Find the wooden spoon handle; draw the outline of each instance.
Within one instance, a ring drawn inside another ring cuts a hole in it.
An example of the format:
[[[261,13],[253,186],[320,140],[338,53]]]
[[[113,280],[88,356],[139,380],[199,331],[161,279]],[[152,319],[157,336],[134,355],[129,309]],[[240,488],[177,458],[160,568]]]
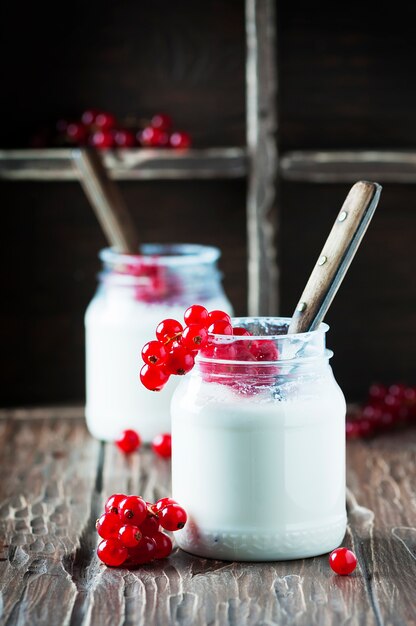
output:
[[[80,174],[80,181],[86,195],[111,246],[119,252],[133,254],[138,254],[139,248],[139,240],[136,229],[117,186],[108,176],[105,168],[97,151],[84,148],[71,150],[73,162]]]
[[[346,198],[307,283],[293,315],[289,328],[287,333],[299,333],[314,330],[322,321],[346,273],[363,237],[377,206],[381,191],[381,186],[376,183],[361,181],[354,184]]]

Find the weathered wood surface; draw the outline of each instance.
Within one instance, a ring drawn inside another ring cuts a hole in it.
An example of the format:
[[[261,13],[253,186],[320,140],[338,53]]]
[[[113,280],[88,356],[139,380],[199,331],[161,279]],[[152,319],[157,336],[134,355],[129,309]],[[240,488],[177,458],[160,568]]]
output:
[[[359,559],[359,567],[351,577],[336,577],[329,568],[326,556],[299,561],[264,564],[232,563],[195,558],[177,549],[169,559],[144,566],[138,570],[112,569],[100,564],[95,555],[96,536],[94,522],[102,507],[105,496],[117,490],[140,493],[147,499],[155,499],[169,492],[170,464],[156,459],[148,449],[126,460],[114,446],[100,444],[87,434],[79,409],[62,411],[37,409],[32,420],[30,411],[2,412],[0,422],[2,480],[0,486],[0,623],[5,626],[66,625],[70,626],[205,625],[337,625],[411,626],[416,623],[415,587],[416,573],[415,483],[416,479],[416,430],[411,430],[365,442],[354,442],[348,447],[349,525],[344,544],[353,547]]]
[[[192,149],[179,151],[168,149],[151,149],[135,148],[119,150],[108,150],[103,153],[103,160],[110,178],[120,180],[185,179],[236,178],[244,176],[246,172],[246,148],[234,147],[223,148]],[[0,150],[0,178],[14,180],[53,181],[62,181],[79,180],[82,174],[73,165],[72,152],[71,148],[45,148],[43,149]]]
[[[248,315],[277,315],[279,306],[277,255],[277,180],[278,176],[277,133],[277,75],[276,50],[275,0],[245,0],[246,20],[246,43],[247,47],[246,68],[246,102],[248,169],[247,214]]]

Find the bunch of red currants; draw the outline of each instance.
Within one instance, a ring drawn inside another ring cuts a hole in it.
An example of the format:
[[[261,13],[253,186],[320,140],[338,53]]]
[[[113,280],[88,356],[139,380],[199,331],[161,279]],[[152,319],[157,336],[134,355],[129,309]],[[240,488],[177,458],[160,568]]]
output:
[[[103,540],[98,545],[97,554],[101,561],[110,566],[121,566],[132,567],[146,563],[156,559],[166,558],[172,552],[172,540],[162,530],[175,531],[183,528],[187,520],[187,513],[171,498],[162,498],[154,504],[147,502],[139,496],[120,494],[114,494],[106,500],[104,514],[97,520],[96,525],[97,532]]]
[[[56,133],[53,137],[47,132],[36,134],[32,139],[32,147],[44,147],[49,144],[60,145],[84,146],[89,145],[98,149],[143,147],[185,149],[191,147],[191,139],[189,134],[185,132],[174,130],[172,119],[169,115],[162,113],[155,114],[149,121],[143,122],[140,126],[136,124],[127,126],[119,123],[114,114],[94,109],[88,109],[82,113],[80,119],[73,120],[61,119],[56,123]]]
[[[377,433],[387,431],[413,423],[416,424],[416,388],[399,383],[395,383],[387,387],[380,384],[374,384],[370,386],[366,403],[353,415],[349,415],[346,424],[346,433],[347,439],[363,438],[372,436]]]

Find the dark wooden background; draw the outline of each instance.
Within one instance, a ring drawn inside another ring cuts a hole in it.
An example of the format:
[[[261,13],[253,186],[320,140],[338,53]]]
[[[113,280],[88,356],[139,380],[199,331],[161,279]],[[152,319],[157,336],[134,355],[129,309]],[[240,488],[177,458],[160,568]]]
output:
[[[2,59],[1,146],[23,146],[30,132],[62,115],[75,115],[90,105],[114,111],[121,118],[129,115],[146,116],[158,110],[170,112],[179,126],[192,134],[195,147],[245,145],[245,65],[244,1],[240,0],[209,0],[199,4],[191,0],[105,3],[94,0],[88,3],[74,2],[54,18],[47,6],[26,2],[3,7]],[[78,401],[84,398],[83,313],[94,291],[98,267],[97,252],[106,242],[77,183],[1,182],[0,191],[2,213],[0,341],[1,405]],[[416,148],[416,99],[414,29],[416,7],[395,5],[395,11],[374,13],[361,4],[358,15],[353,6],[342,12],[335,3],[326,7],[301,1],[296,3],[278,2],[279,110],[279,150],[306,148]],[[329,343],[336,353],[334,364],[337,377],[349,400],[359,399],[372,379],[416,381],[414,358],[416,347],[416,186],[387,184],[372,226],[327,319],[332,326]],[[219,245],[224,251],[221,267],[225,273],[225,287],[239,314],[246,312],[245,180],[122,183],[122,190],[146,241],[194,241]],[[290,314],[337,211],[349,186],[282,183],[279,190],[280,206],[279,259],[281,271],[281,313]]]

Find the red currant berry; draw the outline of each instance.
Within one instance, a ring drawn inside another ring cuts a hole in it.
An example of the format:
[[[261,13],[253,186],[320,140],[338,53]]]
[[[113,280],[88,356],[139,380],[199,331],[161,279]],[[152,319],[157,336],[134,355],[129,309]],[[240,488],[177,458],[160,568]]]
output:
[[[279,353],[277,348],[274,342],[270,340],[258,340],[252,342],[250,347],[250,351],[255,357],[257,361],[274,361],[278,360]]]
[[[119,504],[119,517],[123,524],[130,524],[138,526],[146,519],[147,513],[147,506],[145,501],[141,497],[132,495],[133,496],[128,496]]]
[[[89,141],[90,145],[96,148],[101,149],[105,149],[110,148],[114,146],[114,142],[113,135],[109,130],[98,130],[90,136]]]
[[[153,440],[152,443],[152,448],[155,454],[163,458],[171,458],[171,435],[168,433],[158,434]]]
[[[131,429],[127,429],[122,431],[122,432],[115,442],[118,448],[125,454],[129,454],[135,451],[140,447],[141,443],[141,439],[138,433]]]
[[[162,389],[169,379],[169,375],[160,367],[148,365],[146,364],[141,368],[140,373],[140,379],[143,385],[148,389],[152,391],[159,391]]]
[[[124,494],[114,494],[108,498],[105,504],[105,511],[109,513],[112,513],[118,515],[119,508],[120,504],[127,496]]]
[[[87,136],[87,132],[85,127],[82,123],[73,122],[68,124],[65,132],[67,138],[69,142],[76,144],[81,144],[85,143]]]
[[[132,147],[136,145],[135,135],[131,131],[124,129],[118,129],[113,131],[114,143],[116,147],[123,148],[127,148]]]
[[[340,575],[347,575],[352,573],[356,567],[357,563],[357,559],[354,553],[346,548],[342,547],[337,549],[332,552],[329,557],[329,563],[332,570],[336,573]]]
[[[120,521],[118,517],[112,513],[108,512],[103,514],[96,522],[96,529],[98,533],[102,538],[107,539],[114,536],[117,538],[120,527]]]
[[[137,548],[133,548],[129,550],[129,556],[128,565],[138,565],[146,563],[152,561],[156,556],[157,548],[156,543],[153,537],[143,536]]]
[[[376,406],[370,405],[365,405],[362,411],[362,415],[363,419],[370,421],[374,426],[380,425],[383,412],[381,408]]]
[[[208,332],[205,326],[198,324],[193,324],[184,328],[180,341],[181,345],[186,349],[191,350],[198,350],[206,345],[208,341]]]
[[[184,316],[184,320],[186,325],[197,324],[201,324],[206,326],[208,321],[208,312],[206,308],[200,305],[195,304],[191,306],[185,311]]]
[[[165,360],[164,369],[168,374],[177,375],[184,375],[192,369],[194,365],[194,356],[187,350],[183,347],[179,345],[172,348],[171,352],[167,356]]]
[[[191,145],[191,138],[189,134],[185,132],[175,132],[170,135],[169,142],[171,147],[177,149],[188,149]]]
[[[109,130],[115,127],[116,121],[115,117],[112,113],[100,112],[95,116],[94,124],[101,130]]]
[[[151,120],[151,126],[156,129],[164,130],[165,131],[170,129],[172,125],[172,120],[170,116],[162,113],[158,113],[153,116]]]
[[[156,558],[161,559],[168,557],[172,551],[172,542],[170,538],[165,534],[161,532],[157,532],[153,537],[156,544],[156,555],[155,553]]]
[[[125,525],[120,527],[119,532],[119,537],[124,546],[128,548],[134,548],[138,546],[142,538],[142,533],[138,526],[132,525]]]
[[[98,110],[94,109],[89,109],[84,111],[81,117],[81,120],[84,125],[89,126],[93,125],[97,116],[99,112]]]
[[[183,330],[182,324],[176,320],[172,319],[165,319],[157,326],[156,331],[156,336],[159,341],[165,344],[179,338]]]
[[[355,439],[360,437],[360,429],[358,421],[347,421],[346,424],[346,438],[349,439]]]
[[[185,526],[187,519],[187,515],[184,509],[177,504],[169,504],[160,510],[159,515],[159,521],[161,526],[166,530],[171,531],[175,531],[181,529]]]
[[[388,391],[388,395],[400,398],[403,398],[405,394],[406,390],[406,386],[401,383],[397,383],[390,386],[389,385]]]
[[[163,130],[149,126],[145,128],[137,134],[137,139],[140,145],[147,147],[164,147],[168,146],[169,142],[169,135]]]
[[[169,497],[165,497],[160,499],[153,505],[154,510],[159,511],[166,506],[170,504],[177,504],[177,502],[173,499]]]
[[[158,532],[160,527],[159,521],[157,515],[149,515],[149,513],[144,521],[140,526],[140,530],[144,536],[152,537]]]
[[[159,365],[163,364],[167,355],[167,352],[163,344],[158,341],[154,340],[147,343],[143,348],[141,353],[143,358],[144,362],[150,365]]]
[[[357,421],[358,425],[359,436],[364,437],[364,438],[369,437],[373,434],[374,430],[374,426],[370,420],[362,419],[361,419]]]
[[[381,385],[377,383],[370,385],[369,392],[369,398],[370,398],[372,402],[378,402],[383,401],[385,397],[387,394],[387,388],[383,385]]]
[[[238,336],[251,336],[251,333],[245,329],[241,327],[234,327],[233,330],[233,335]]]
[[[212,334],[221,335],[231,335],[233,334],[233,330],[232,326],[229,322],[220,320],[212,323],[211,324],[208,328],[208,332]]]
[[[97,549],[97,554],[100,560],[107,565],[116,567],[122,565],[128,557],[128,553],[127,549],[118,538],[110,538],[100,542]]]
[[[210,312],[209,311],[207,326],[208,326],[215,322],[219,321],[223,321],[227,322],[231,325],[232,324],[230,315],[223,311],[219,310],[214,310]]]

